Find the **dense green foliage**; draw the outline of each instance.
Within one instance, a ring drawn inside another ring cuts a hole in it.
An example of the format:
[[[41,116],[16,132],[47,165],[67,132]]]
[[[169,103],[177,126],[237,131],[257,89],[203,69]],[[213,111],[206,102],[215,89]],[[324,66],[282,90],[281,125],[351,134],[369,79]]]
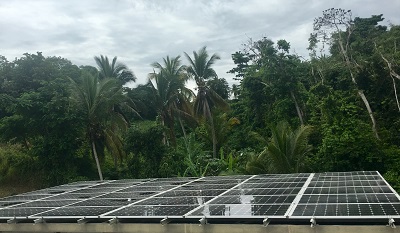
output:
[[[352,18],[351,11],[330,8],[314,21],[314,31],[310,36],[310,60],[291,53],[290,42],[283,40],[273,41],[265,37],[257,40],[249,40],[241,50],[231,55],[235,65],[229,72],[235,75],[238,83],[230,87],[225,79],[218,77],[212,66],[220,60],[217,54],[209,55],[206,46],[190,55],[163,58],[161,63],[155,62],[149,66],[149,81],[132,89],[122,85],[137,79],[126,65],[116,62],[116,57],[111,61],[105,56],[95,57],[98,67],[84,66],[78,67],[61,57],[44,57],[41,53],[27,54],[10,62],[0,55],[0,184],[25,183],[40,187],[85,179],[108,179],[239,174],[377,170],[396,188],[400,188],[400,105],[398,97],[400,73],[400,25],[382,26],[383,15],[375,15],[368,18]],[[193,78],[197,84],[196,93],[186,87],[186,81]]]

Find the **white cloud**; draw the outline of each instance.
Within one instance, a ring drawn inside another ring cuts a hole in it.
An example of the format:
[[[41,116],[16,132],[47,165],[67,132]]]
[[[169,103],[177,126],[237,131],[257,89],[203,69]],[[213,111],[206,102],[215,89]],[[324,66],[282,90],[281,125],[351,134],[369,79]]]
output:
[[[62,56],[79,65],[95,65],[93,56],[102,54],[110,57],[117,56],[135,72],[139,79],[139,83],[145,83],[148,73],[152,71],[150,64],[155,61],[161,61],[162,57],[182,55],[184,51],[189,54],[203,46],[207,46],[210,53],[217,53],[223,58],[214,65],[220,77],[226,77],[231,83],[233,75],[225,73],[235,66],[231,60],[231,54],[241,49],[243,44],[250,38],[257,39],[266,36],[274,40],[284,39],[291,43],[292,49],[302,56],[307,56],[308,36],[312,29],[313,19],[321,15],[322,10],[333,7],[351,9],[354,16],[368,17],[374,14],[384,14],[387,23],[400,24],[400,17],[397,12],[400,7],[400,0],[355,0],[351,1],[339,0],[190,0],[118,0],[114,1],[98,0],[70,0],[66,1],[44,0],[27,1],[23,0],[0,1],[0,54],[12,60],[26,52],[31,53],[39,51],[48,56]]]

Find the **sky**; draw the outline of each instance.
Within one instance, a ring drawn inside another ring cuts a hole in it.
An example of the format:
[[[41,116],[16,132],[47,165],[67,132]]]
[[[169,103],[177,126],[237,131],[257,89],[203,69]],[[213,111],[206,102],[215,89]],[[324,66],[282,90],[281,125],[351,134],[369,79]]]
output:
[[[89,65],[96,66],[93,57],[101,54],[112,58],[117,55],[118,61],[127,65],[137,76],[137,85],[147,82],[148,73],[152,72],[151,62],[161,62],[165,56],[173,57],[181,55],[183,63],[187,64],[183,51],[192,56],[192,52],[206,45],[209,54],[216,53],[222,58],[213,65],[219,77],[226,78],[230,84],[234,83],[233,75],[225,73],[234,67],[231,54],[241,50],[244,44],[251,38],[255,40],[267,37],[275,41],[283,38],[290,43],[292,52],[307,58],[308,38],[311,32],[314,18],[321,16],[323,10],[334,7],[352,10],[353,17],[368,17],[372,15],[383,14],[385,24],[400,24],[400,0],[63,0],[0,0],[0,53],[10,61],[23,56],[24,53],[42,52],[44,56],[59,56],[68,59],[77,65]]]

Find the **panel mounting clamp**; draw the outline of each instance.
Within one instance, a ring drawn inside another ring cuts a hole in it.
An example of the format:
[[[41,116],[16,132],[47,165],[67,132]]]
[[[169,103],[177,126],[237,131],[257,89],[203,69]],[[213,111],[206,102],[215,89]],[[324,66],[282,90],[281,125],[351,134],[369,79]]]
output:
[[[313,228],[317,225],[315,217],[313,217],[310,219],[311,227],[312,228]]]
[[[164,225],[162,226],[169,224],[171,221],[172,220],[167,217],[165,218],[160,221],[161,225]]]
[[[269,225],[270,221],[270,218],[269,220],[267,216],[264,220],[263,218],[263,226],[266,227]]]
[[[45,219],[42,217],[41,218],[35,219],[34,222],[35,224],[46,223]]]
[[[206,225],[208,223],[206,217],[205,216],[199,220],[201,226],[202,225]]]
[[[390,218],[388,221],[388,225],[386,226],[390,226],[392,228],[396,228],[395,223],[394,225],[395,221],[393,218]]]
[[[88,222],[88,218],[87,220],[84,216],[84,218],[78,219],[77,222],[79,224],[84,224]]]
[[[108,221],[110,225],[111,224],[115,224],[119,223],[119,221],[117,217],[116,217],[114,218],[113,218]]]
[[[19,220],[14,217],[15,218],[7,220],[7,223],[10,224],[14,224],[18,223]]]

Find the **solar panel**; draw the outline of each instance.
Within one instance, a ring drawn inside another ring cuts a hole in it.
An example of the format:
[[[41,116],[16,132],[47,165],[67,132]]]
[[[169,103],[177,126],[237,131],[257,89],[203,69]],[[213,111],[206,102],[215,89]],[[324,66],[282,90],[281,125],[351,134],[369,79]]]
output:
[[[120,219],[147,221],[151,219],[162,219],[166,218],[179,220],[180,222],[203,218],[210,220],[261,220],[267,218],[285,221],[315,218],[341,220],[379,219],[400,218],[400,197],[387,183],[378,172],[368,171],[350,172],[311,173],[289,174],[241,175],[238,176],[142,179],[77,182],[0,199],[0,221],[15,219],[34,220],[40,218],[63,222],[63,219],[109,220],[116,217]]]
[[[385,181],[378,172],[357,172],[351,173],[348,172],[344,173],[327,173],[315,174],[296,207],[293,212],[293,217],[299,216],[329,217],[366,217],[370,216],[386,218],[389,216],[399,216],[400,210],[400,203],[399,196]]]
[[[262,175],[249,177],[245,180],[243,180],[233,187],[220,194],[203,205],[185,215],[188,218],[198,218],[202,216],[209,218],[231,217],[244,218],[249,218],[265,216],[284,216],[290,206],[296,195],[300,190],[307,178],[308,177],[298,174],[286,174],[282,175]]]

